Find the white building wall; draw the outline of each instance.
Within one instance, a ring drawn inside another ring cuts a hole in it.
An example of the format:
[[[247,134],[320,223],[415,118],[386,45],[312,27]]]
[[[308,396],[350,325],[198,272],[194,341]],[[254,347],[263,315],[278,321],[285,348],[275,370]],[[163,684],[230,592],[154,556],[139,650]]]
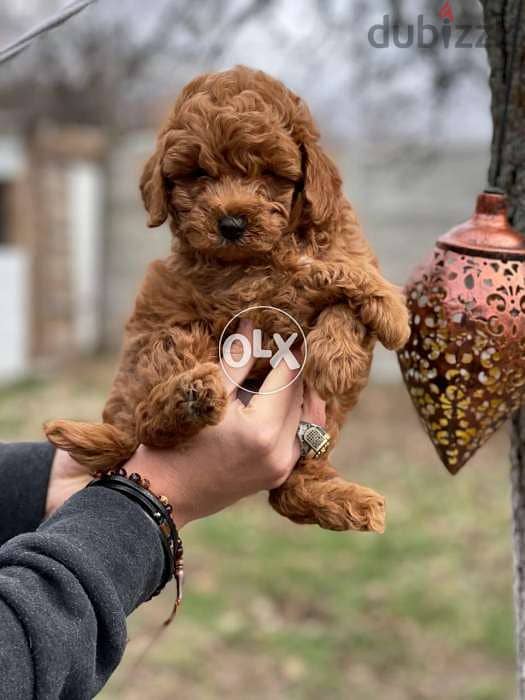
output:
[[[27,254],[22,250],[9,246],[0,246],[0,380],[10,380],[21,376],[27,369],[29,349],[29,311],[28,307],[29,269]]]
[[[29,347],[29,287],[30,281],[28,253],[18,247],[10,245],[0,245],[0,380],[11,380],[21,376],[28,369]],[[0,182],[11,182],[17,178],[25,166],[25,153],[21,139],[13,134],[1,134],[0,139]]]
[[[101,259],[102,239],[103,187],[100,168],[97,164],[87,161],[77,161],[70,167],[68,175],[68,192],[69,222],[71,241],[71,275],[73,310],[74,336],[76,349],[82,352],[90,352],[96,348],[100,339],[100,316],[102,269]]]
[[[25,155],[22,140],[17,136],[8,134],[0,135],[0,180],[11,180],[17,177],[23,168],[25,160]]]

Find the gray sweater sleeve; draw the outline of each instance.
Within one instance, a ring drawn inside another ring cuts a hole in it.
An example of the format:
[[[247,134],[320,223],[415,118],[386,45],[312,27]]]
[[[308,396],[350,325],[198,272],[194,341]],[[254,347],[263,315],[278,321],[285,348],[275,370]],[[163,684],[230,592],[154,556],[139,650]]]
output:
[[[49,476],[54,454],[54,447],[48,443],[15,443],[11,444],[0,444],[0,545],[16,535],[21,533],[35,530],[39,525],[44,515]]]
[[[126,644],[126,616],[154,591],[162,579],[165,566],[160,531],[139,506],[120,494],[104,489],[84,489],[69,500],[34,532],[18,535],[0,547],[0,697],[4,700],[90,699],[99,691],[120,661]]]

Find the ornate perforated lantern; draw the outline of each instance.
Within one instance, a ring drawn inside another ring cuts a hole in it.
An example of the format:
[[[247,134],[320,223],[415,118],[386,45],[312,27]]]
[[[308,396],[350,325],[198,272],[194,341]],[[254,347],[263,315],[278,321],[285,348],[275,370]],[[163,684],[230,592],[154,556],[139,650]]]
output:
[[[476,451],[525,399],[525,238],[508,224],[506,198],[502,192],[488,190],[479,195],[473,217],[440,237],[429,261],[416,269],[405,290],[410,311],[412,332],[408,342],[398,355],[403,376],[412,400],[441,459],[451,473],[456,474]]]

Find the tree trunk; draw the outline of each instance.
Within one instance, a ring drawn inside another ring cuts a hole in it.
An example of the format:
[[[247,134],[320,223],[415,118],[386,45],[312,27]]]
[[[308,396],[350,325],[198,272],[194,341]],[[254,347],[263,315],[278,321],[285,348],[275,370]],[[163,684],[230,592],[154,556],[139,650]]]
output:
[[[505,190],[510,202],[510,218],[512,225],[525,234],[525,10],[520,8],[520,0],[482,0],[487,41],[487,51],[491,73],[490,78],[494,132],[489,181]],[[514,593],[517,653],[518,689],[519,700],[525,700],[525,406],[514,415],[512,422],[511,474],[513,551],[514,559]],[[500,148],[501,123],[504,118],[507,87],[510,81],[511,87],[504,141]],[[512,61],[512,50],[516,27],[518,32],[516,50]]]

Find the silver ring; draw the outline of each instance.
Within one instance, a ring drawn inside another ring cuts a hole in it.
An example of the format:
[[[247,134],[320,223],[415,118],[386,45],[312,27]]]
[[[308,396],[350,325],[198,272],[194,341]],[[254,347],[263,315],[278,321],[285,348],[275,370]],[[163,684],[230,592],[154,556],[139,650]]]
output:
[[[300,421],[297,432],[297,436],[299,440],[301,451],[301,457],[307,457],[312,451],[314,458],[317,458],[326,453],[330,445],[331,439],[329,434],[322,426],[312,423],[304,421]]]

